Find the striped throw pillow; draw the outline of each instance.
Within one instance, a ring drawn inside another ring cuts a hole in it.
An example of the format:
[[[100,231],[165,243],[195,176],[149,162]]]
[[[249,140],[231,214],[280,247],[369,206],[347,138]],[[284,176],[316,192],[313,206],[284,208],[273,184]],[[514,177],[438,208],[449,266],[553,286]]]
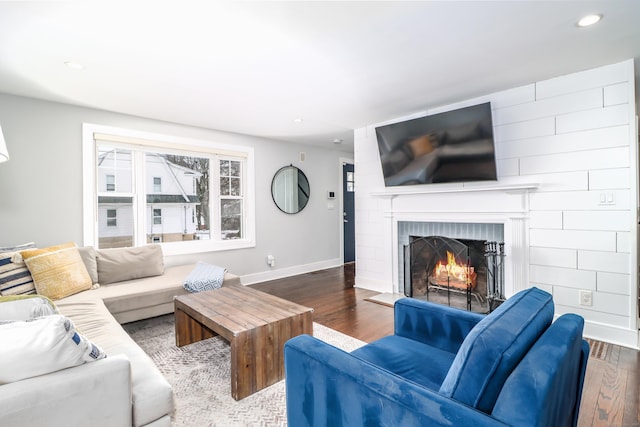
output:
[[[24,263],[18,264],[12,262],[12,257],[15,251],[18,251],[36,247],[34,243],[30,243],[13,247],[0,247],[0,295],[4,296],[9,295],[27,295],[36,293],[35,285],[29,270]]]

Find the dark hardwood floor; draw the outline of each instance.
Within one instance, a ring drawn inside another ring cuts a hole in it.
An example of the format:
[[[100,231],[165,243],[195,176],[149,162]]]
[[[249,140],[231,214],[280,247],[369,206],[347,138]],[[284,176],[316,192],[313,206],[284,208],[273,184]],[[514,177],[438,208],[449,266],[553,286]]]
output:
[[[354,264],[348,264],[343,267],[324,270],[261,283],[251,286],[257,289],[314,309],[314,321],[328,327],[364,341],[369,342],[393,333],[393,312],[392,308],[363,300],[378,293],[354,287]]]
[[[314,308],[314,321],[323,325],[364,341],[368,342],[393,333],[393,308],[364,300],[377,292],[354,288],[354,264],[349,264],[342,267],[334,268],[252,285],[254,288],[306,306]],[[582,400],[579,423],[579,427],[596,426],[614,426],[636,427],[640,426],[640,352],[631,349],[597,341],[589,340],[591,347],[591,356],[588,363]]]

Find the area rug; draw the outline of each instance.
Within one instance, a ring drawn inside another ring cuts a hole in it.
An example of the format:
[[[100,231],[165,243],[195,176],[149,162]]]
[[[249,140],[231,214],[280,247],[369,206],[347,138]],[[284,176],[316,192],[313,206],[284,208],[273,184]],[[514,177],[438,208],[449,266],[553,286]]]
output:
[[[125,329],[138,344],[153,360],[172,386],[174,391],[176,409],[172,419],[174,427],[211,426],[286,426],[285,383],[281,381],[242,400],[236,402],[231,396],[230,373],[230,346],[222,337],[215,337],[179,348],[175,346],[174,325],[174,315],[168,315],[122,325]],[[314,336],[346,351],[352,351],[366,343],[316,323],[314,323]]]

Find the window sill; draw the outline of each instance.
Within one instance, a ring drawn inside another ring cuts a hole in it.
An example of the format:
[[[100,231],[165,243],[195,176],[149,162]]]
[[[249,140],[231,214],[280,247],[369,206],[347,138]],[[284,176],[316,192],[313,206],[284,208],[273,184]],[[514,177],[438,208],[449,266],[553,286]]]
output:
[[[200,253],[252,248],[256,246],[255,241],[247,239],[236,239],[238,240],[216,241],[210,240],[163,243],[162,246],[163,254],[166,256],[183,255]]]

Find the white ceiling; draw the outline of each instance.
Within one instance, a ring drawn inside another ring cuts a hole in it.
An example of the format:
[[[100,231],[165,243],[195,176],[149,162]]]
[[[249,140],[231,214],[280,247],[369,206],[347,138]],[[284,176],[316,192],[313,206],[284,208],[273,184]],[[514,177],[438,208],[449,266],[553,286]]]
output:
[[[640,59],[640,0],[569,1],[310,2],[134,1],[0,2],[0,92],[84,106],[189,125],[332,147],[334,138],[345,139],[341,149],[352,151],[353,129],[433,107],[553,77],[633,58]],[[579,29],[574,23],[586,13],[603,13],[604,19],[593,27]],[[85,65],[83,70],[69,69],[63,62],[74,61]],[[303,123],[294,123],[294,118],[304,118]]]

